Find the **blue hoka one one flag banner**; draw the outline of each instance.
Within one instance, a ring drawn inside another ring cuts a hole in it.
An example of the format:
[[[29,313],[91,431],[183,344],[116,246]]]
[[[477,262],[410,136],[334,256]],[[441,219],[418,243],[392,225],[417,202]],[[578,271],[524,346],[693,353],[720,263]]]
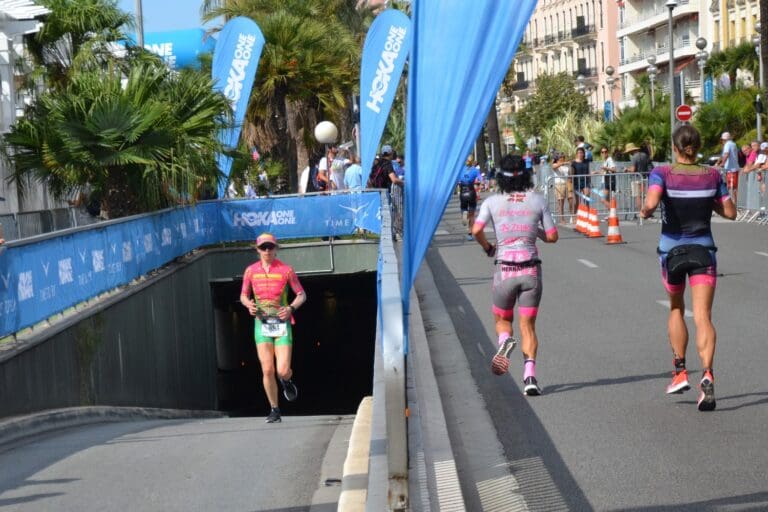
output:
[[[237,17],[230,20],[219,33],[214,52],[212,67],[212,76],[215,82],[214,89],[220,91],[229,99],[233,110],[233,126],[221,132],[220,139],[225,148],[235,149],[238,144],[242,123],[246,112],[260,57],[265,41],[260,29],[254,21],[245,17]],[[229,177],[232,162],[230,158],[222,154],[219,158],[219,166],[225,177]],[[223,197],[228,183],[226,179],[219,182],[219,197]]]
[[[360,90],[360,154],[363,173],[363,183],[365,183],[370,172],[381,136],[384,130],[400,79],[411,45],[412,31],[410,19],[403,12],[393,9],[388,9],[379,14],[374,20],[367,33],[362,55]]]
[[[480,130],[515,53],[524,30],[536,4],[535,0],[500,1],[496,0],[420,0],[413,3],[414,40],[410,55],[406,151],[408,174],[405,190],[405,213],[402,291],[405,315],[408,311],[409,291],[447,203],[460,171]]]

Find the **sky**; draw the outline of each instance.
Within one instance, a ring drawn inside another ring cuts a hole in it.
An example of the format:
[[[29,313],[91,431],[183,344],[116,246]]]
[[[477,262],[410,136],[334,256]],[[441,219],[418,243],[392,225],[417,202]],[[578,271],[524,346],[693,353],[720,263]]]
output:
[[[203,27],[200,18],[200,7],[203,1],[197,0],[142,0],[143,23],[145,32],[161,32],[175,30],[198,28]],[[118,7],[123,10],[135,16],[137,0],[118,0]]]

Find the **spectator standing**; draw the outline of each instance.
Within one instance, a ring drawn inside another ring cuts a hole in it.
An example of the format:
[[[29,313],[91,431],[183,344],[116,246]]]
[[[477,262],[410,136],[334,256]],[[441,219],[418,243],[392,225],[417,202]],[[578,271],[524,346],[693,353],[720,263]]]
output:
[[[327,151],[325,157],[320,159],[318,166],[318,170],[316,184],[317,191],[327,191],[332,190],[333,184],[331,177],[332,162],[334,161],[338,152],[338,148],[335,146],[330,146]]]
[[[603,194],[602,203],[608,208],[610,208],[610,203],[611,195],[616,193],[616,178],[615,174],[616,170],[616,166],[607,146],[602,146],[600,150],[600,155],[603,160],[599,170],[604,174],[603,179]]]
[[[644,181],[647,177],[650,169],[650,160],[649,155],[633,143],[627,143],[625,147],[624,153],[630,157],[630,165],[627,167],[626,172],[639,174],[640,176],[632,177],[631,186],[631,194],[634,200],[636,211],[640,211],[642,207],[642,203],[644,191]]]
[[[586,161],[586,149],[582,146],[576,149],[575,157],[571,164],[574,176],[576,177],[574,186],[575,202],[578,206],[579,193],[588,203],[591,199],[591,183],[589,162]],[[573,207],[573,214],[577,213],[577,206]]]
[[[382,146],[378,161],[374,166],[366,184],[367,188],[374,188],[390,190],[391,186],[395,184],[399,186],[403,186],[403,181],[397,176],[392,163],[392,158],[394,153],[393,148],[389,145]]]
[[[738,156],[739,150],[736,144],[733,140],[729,132],[723,132],[720,139],[723,143],[723,148],[722,153],[716,165],[724,168],[726,185],[730,194],[734,204],[738,204],[737,191],[740,165]]]
[[[331,175],[332,189],[337,190],[344,190],[345,188],[344,180],[345,168],[349,161],[348,155],[348,151],[344,150],[342,151],[338,151],[331,162]]]
[[[648,194],[640,214],[647,219],[660,203],[663,209],[661,235],[657,250],[660,256],[662,280],[669,296],[670,310],[668,320],[668,334],[674,357],[674,370],[672,379],[666,390],[667,394],[680,393],[690,389],[685,358],[689,336],[684,317],[685,306],[684,302],[685,280],[687,275],[691,287],[692,307],[696,329],[696,344],[702,365],[702,377],[699,385],[698,410],[703,411],[715,410],[713,363],[716,341],[716,332],[711,320],[711,314],[717,278],[716,248],[711,230],[711,220],[713,211],[730,220],[736,219],[737,210],[717,169],[696,165],[697,155],[701,145],[699,132],[690,125],[682,125],[673,132],[673,164],[655,168],[650,175]]]
[[[558,153],[554,153],[553,158],[552,169],[555,176],[554,183],[556,202],[556,215],[565,221],[565,213],[564,209],[566,197],[568,202],[568,216],[572,215],[572,211],[574,210],[573,185],[571,178],[572,173],[570,160],[566,159],[565,155]]]
[[[344,180],[345,187],[350,190],[362,190],[362,170],[359,157],[355,155],[352,157],[351,162],[345,171]]]

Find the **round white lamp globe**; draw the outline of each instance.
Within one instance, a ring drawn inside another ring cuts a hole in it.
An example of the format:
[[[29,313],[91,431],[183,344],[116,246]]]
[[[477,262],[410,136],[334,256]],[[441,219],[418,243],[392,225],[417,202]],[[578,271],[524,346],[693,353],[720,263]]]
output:
[[[319,143],[328,144],[333,143],[337,140],[338,134],[338,129],[332,122],[328,121],[322,121],[315,126],[314,133],[316,139]]]

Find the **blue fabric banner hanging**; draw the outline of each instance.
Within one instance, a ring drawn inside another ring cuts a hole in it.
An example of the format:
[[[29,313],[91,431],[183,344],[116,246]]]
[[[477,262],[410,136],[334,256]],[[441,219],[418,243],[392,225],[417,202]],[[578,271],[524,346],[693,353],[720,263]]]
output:
[[[230,101],[233,111],[233,124],[231,128],[222,131],[219,137],[226,149],[235,149],[238,144],[242,124],[246,111],[265,40],[257,24],[251,19],[244,17],[237,17],[230,20],[219,33],[214,52],[212,67],[212,76],[215,82],[215,90],[222,92]],[[221,154],[218,160],[218,164],[225,177],[229,177],[232,162],[230,157]],[[219,197],[224,197],[227,185],[226,179],[219,182]]]
[[[500,1],[495,0],[421,0],[413,3],[414,40],[410,55],[408,109],[406,133],[406,160],[409,172],[405,193],[405,213],[402,290],[404,314],[408,313],[410,289],[470,149],[486,118],[487,114],[515,53],[524,30],[536,4],[536,0]]]
[[[407,56],[410,50],[412,37],[411,21],[403,12],[393,9],[389,9],[380,13],[374,20],[367,33],[362,55],[360,89],[361,93],[360,108],[360,154],[363,173],[363,184],[367,181],[381,137],[385,127]]]

